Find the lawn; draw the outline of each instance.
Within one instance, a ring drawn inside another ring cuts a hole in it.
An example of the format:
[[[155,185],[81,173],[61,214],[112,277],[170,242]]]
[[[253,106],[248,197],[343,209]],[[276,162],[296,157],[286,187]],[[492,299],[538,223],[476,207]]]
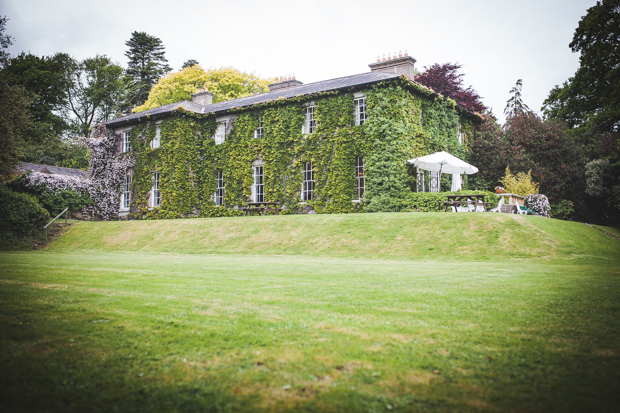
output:
[[[351,258],[316,255],[236,254],[230,251],[186,254],[156,251],[115,252],[85,236],[82,249],[75,242],[95,227],[101,232],[123,223],[83,223],[72,229],[51,248],[40,252],[0,252],[0,411],[12,411],[223,411],[393,412],[420,411],[617,411],[620,401],[620,266],[616,255],[620,241],[584,225],[585,234],[604,244],[599,257],[577,240],[572,248],[562,247],[563,234],[571,229],[547,220],[536,226],[555,236],[548,242],[553,258],[535,252],[536,258],[503,258],[479,260],[438,256],[434,259]],[[168,232],[175,221],[162,222]],[[245,222],[264,224],[260,217]]]

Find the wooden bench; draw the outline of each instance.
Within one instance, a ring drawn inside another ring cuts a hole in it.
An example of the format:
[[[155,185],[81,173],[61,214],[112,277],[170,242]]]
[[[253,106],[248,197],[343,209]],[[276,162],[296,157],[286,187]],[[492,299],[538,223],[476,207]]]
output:
[[[274,202],[249,202],[246,207],[238,208],[246,213],[243,213],[245,217],[250,212],[262,212],[262,215],[265,216],[267,212],[275,212],[278,216],[280,211],[278,203]]]

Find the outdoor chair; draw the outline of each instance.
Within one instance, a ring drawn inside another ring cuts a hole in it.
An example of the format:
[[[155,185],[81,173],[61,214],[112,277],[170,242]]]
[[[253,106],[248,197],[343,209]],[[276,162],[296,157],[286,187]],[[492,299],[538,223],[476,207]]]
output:
[[[490,213],[491,212],[495,212],[500,213],[501,211],[501,207],[503,203],[503,199],[501,196],[500,199],[496,208],[491,209]]]
[[[527,208],[528,207],[523,206],[519,206],[518,209],[518,213],[524,215],[532,215],[536,214],[536,212]]]

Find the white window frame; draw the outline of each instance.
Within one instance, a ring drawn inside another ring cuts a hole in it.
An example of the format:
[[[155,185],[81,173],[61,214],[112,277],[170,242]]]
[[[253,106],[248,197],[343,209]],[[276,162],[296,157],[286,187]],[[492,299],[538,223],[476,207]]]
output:
[[[302,175],[302,190],[301,197],[302,201],[311,201],[314,197],[315,183],[314,176],[314,172],[312,162],[307,162],[303,164]]]
[[[462,131],[462,127],[460,123],[458,124],[457,133],[457,137],[459,144],[463,144],[464,138],[464,134]]]
[[[356,187],[357,199],[360,200],[362,199],[365,191],[365,166],[362,157],[356,157],[356,163],[355,167],[356,175]]]
[[[131,174],[126,174],[123,181],[122,186],[121,201],[120,208],[122,211],[126,211],[130,209],[131,197]]]
[[[229,119],[230,118],[221,118],[217,120],[217,128],[214,137],[216,146],[224,143],[226,139],[226,130],[228,125]]]
[[[224,186],[223,171],[221,170],[216,170],[216,190],[214,194],[214,199],[216,206],[223,206],[224,204]]]
[[[305,112],[304,125],[301,131],[305,134],[312,134],[316,131],[317,123],[315,117],[316,107],[314,102],[309,102],[311,103],[306,104],[304,110]]]
[[[161,205],[161,192],[159,188],[160,177],[160,173],[158,171],[154,171],[152,174],[152,180],[153,184],[151,192],[151,207],[160,207]]]
[[[254,137],[255,139],[259,139],[264,137],[264,129],[263,124],[264,126],[264,121],[263,116],[259,116],[258,121],[258,126],[255,130],[254,133]]]
[[[263,164],[253,165],[253,173],[252,196],[252,202],[264,202],[264,173]]]
[[[152,141],[151,142],[151,149],[155,149],[160,147],[161,141],[161,125],[160,123],[156,123],[155,128],[155,135]]]
[[[367,118],[366,103],[366,97],[362,94],[358,94],[354,94],[355,112],[355,125],[360,125],[364,124]]]
[[[126,130],[122,132],[123,138],[123,143],[122,152],[124,153],[128,152],[131,152],[131,147],[130,134],[131,130]]]

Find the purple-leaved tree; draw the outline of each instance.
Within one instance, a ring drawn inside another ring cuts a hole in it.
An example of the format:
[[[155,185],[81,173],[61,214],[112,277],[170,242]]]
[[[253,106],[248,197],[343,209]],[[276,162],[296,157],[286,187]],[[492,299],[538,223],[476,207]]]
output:
[[[444,96],[452,99],[465,108],[472,112],[482,113],[485,107],[481,101],[481,98],[474,89],[470,86],[466,88],[463,85],[463,79],[464,74],[456,72],[463,67],[457,63],[445,63],[441,65],[435,64],[429,67],[424,67],[425,71],[415,76],[414,80],[418,83],[427,87]]]

